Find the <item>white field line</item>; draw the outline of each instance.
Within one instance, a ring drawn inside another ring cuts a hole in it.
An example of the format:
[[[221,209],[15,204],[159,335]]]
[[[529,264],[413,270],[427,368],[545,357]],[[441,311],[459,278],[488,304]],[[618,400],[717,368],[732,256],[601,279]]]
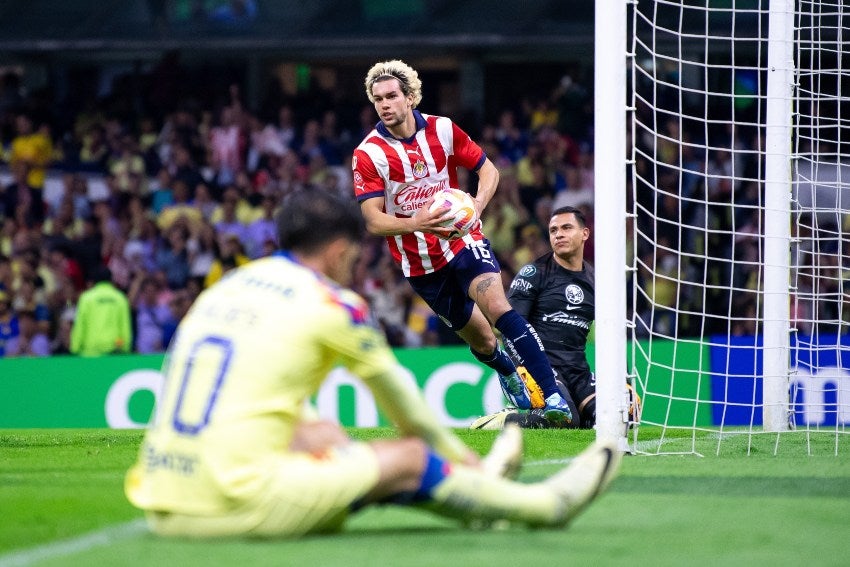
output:
[[[110,545],[123,540],[129,539],[146,532],[146,523],[142,518],[134,521],[111,526],[75,537],[45,544],[13,552],[0,556],[0,567],[27,567],[41,561],[63,557],[87,551],[99,547]]]

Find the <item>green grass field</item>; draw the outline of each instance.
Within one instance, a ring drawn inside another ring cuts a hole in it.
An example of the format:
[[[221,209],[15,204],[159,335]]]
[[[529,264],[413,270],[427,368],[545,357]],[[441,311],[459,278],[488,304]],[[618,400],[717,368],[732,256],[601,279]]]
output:
[[[0,430],[0,567],[15,565],[180,565],[425,566],[429,567],[515,565],[597,566],[604,565],[654,566],[659,565],[850,565],[850,443],[842,439],[838,457],[832,456],[835,437],[825,438],[813,457],[802,451],[785,451],[774,457],[769,447],[751,449],[726,445],[720,457],[709,451],[706,456],[626,457],[620,475],[608,491],[566,530],[529,530],[519,526],[489,531],[471,531],[418,510],[389,507],[370,509],[353,517],[342,534],[291,541],[222,540],[211,542],[159,540],[146,532],[140,514],[126,502],[122,492],[123,474],[134,459],[141,436],[139,431],[89,430]],[[593,431],[525,431],[526,465],[520,478],[528,482],[547,476],[593,440]],[[460,431],[463,438],[480,452],[485,453],[495,434],[487,431]],[[387,429],[351,430],[356,437],[369,438],[392,435]]]

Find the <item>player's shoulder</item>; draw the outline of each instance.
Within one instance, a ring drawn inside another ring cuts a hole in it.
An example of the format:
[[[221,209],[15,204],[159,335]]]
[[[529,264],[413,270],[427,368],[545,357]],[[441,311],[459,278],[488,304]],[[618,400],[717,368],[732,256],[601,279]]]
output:
[[[316,273],[281,253],[249,262],[226,274],[219,283],[211,289],[220,288],[230,293],[234,290],[243,291],[247,293],[260,292],[266,292],[284,297],[291,297],[298,293],[308,293],[315,288]]]
[[[357,146],[354,151],[361,150],[368,144],[376,142],[376,137],[380,139],[381,135],[376,128],[372,128],[363,138]]]
[[[540,268],[550,268],[554,265],[558,265],[554,257],[554,252],[550,251],[537,258],[533,263]]]
[[[530,263],[525,265],[518,271],[517,276],[528,279],[540,277],[548,272],[551,268],[551,264],[554,262],[553,257],[553,253],[550,252],[539,257]]]
[[[393,151],[388,148],[391,141],[382,136],[375,128],[358,145],[353,152],[352,169],[366,174],[369,170],[378,168],[382,166],[386,166],[389,160],[387,156],[387,151]]]
[[[319,273],[299,263],[287,255],[281,253],[269,257],[256,260],[239,268],[231,273],[221,284],[236,287],[240,291],[268,292],[282,299],[295,300],[315,313],[330,316],[335,313],[352,322],[365,322],[368,317],[368,303],[355,292],[340,285]]]
[[[335,308],[340,309],[353,324],[365,324],[369,322],[370,318],[370,313],[367,301],[357,293],[350,289],[332,285],[329,285],[326,290],[328,300]]]
[[[592,264],[588,263],[585,259],[583,262],[583,277],[589,282],[591,286],[594,285],[595,277],[595,270]]]

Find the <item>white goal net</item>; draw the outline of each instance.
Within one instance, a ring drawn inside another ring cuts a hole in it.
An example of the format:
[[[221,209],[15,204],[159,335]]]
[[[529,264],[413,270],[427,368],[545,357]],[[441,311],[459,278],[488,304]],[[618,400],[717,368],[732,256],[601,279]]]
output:
[[[643,415],[629,440],[636,452],[689,453],[722,452],[725,443],[745,443],[750,452],[795,450],[840,452],[850,425],[850,128],[850,10],[842,1],[712,0],[690,1],[640,0],[629,7],[627,129],[629,168],[627,175],[627,325],[631,348],[626,370],[643,399]]]

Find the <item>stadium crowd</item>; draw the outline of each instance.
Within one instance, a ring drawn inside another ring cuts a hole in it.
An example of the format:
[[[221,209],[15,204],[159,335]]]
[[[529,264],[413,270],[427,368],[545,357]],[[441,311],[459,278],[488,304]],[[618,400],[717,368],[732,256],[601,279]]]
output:
[[[178,96],[180,89],[159,76],[142,95],[115,87],[107,97],[89,97],[71,104],[45,92],[25,93],[16,74],[8,73],[0,83],[0,223],[0,356],[68,354],[77,301],[100,267],[109,268],[114,285],[125,293],[132,309],[133,353],[163,352],[175,328],[198,294],[230,269],[272,252],[276,247],[272,217],[282,197],[309,184],[352,198],[350,152],[377,121],[374,109],[355,92],[342,102],[337,94],[314,92],[295,98],[274,95],[257,110],[245,106],[239,84],[201,98]],[[568,77],[546,93],[518,98],[515,106],[503,108],[478,124],[462,124],[501,171],[501,184],[481,221],[501,264],[506,285],[520,268],[548,250],[546,228],[551,210],[566,204],[583,208],[592,230],[594,190],[592,100],[588,89]],[[689,155],[687,143],[683,153],[673,144],[661,148],[672,167],[643,172],[643,178],[666,186],[678,184],[676,162],[687,159],[694,172],[715,169],[720,177],[704,185],[697,174],[681,183],[685,196],[637,192],[655,201],[638,203],[658,216],[652,226],[640,226],[639,265],[670,271],[670,278],[649,278],[635,308],[647,309],[650,301],[671,307],[669,318],[657,317],[655,331],[666,332],[675,324],[693,324],[672,309],[697,312],[695,302],[705,300],[675,282],[689,280],[681,270],[699,270],[699,266],[679,263],[662,247],[647,247],[647,240],[677,239],[681,204],[704,190],[719,204],[705,216],[712,223],[758,223],[757,217],[729,218],[731,191],[757,202],[758,184],[729,185],[732,159],[750,154],[717,151],[708,156]],[[367,237],[352,287],[369,300],[374,315],[394,347],[455,343],[459,340],[410,289],[379,238]],[[757,244],[715,243],[724,253],[712,256],[752,255]],[[711,303],[712,309],[727,310],[732,297]],[[715,277],[722,279],[726,268],[718,261]],[[593,263],[592,237],[584,256]],[[759,165],[740,162],[737,171]],[[745,287],[757,284],[744,280],[734,284]],[[696,217],[705,211],[688,210],[684,212]]]

